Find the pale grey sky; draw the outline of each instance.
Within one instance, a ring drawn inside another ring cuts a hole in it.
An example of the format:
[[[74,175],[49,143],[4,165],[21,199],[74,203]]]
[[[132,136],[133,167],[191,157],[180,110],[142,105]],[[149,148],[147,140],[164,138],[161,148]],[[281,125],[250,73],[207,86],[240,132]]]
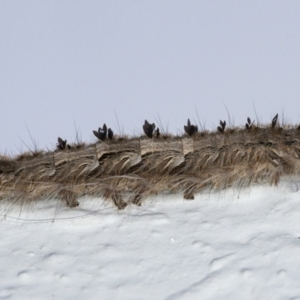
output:
[[[201,121],[209,129],[215,128],[220,118],[228,120],[226,107],[237,125],[244,124],[247,116],[255,118],[254,105],[261,121],[268,122],[277,112],[284,113],[292,123],[300,123],[300,1],[91,1],[26,1],[0,0],[0,104],[1,113],[0,124],[0,152],[15,153],[27,149],[21,140],[32,146],[26,126],[40,148],[54,148],[58,136],[73,142],[75,138],[75,123],[84,141],[96,140],[91,133],[105,122],[117,133],[116,111],[119,123],[126,134],[141,133],[144,119],[157,123],[158,115],[165,127],[168,123],[169,131],[176,133],[182,130],[187,118],[197,121],[196,106]]]

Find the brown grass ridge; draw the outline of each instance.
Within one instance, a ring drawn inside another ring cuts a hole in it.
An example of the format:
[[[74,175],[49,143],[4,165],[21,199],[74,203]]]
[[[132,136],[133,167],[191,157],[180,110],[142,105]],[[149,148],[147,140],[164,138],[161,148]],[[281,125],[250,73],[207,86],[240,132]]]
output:
[[[269,183],[277,186],[281,176],[300,174],[300,126],[279,126],[277,114],[269,125],[257,126],[248,118],[244,127],[226,128],[226,122],[221,121],[215,132],[198,131],[198,127],[189,123],[184,127],[185,133],[181,136],[160,133],[159,129],[146,121],[143,127],[145,136],[131,138],[114,136],[112,130],[104,125],[93,133],[99,141],[92,144],[67,144],[66,140],[58,139],[57,149],[53,151],[35,151],[21,154],[15,157],[0,155],[0,199],[12,203],[26,203],[41,199],[60,199],[70,207],[75,207],[79,204],[78,199],[84,195],[100,197],[111,201],[121,210],[131,203],[139,206],[146,197],[163,193],[182,194],[184,199],[194,199],[194,195],[205,189],[221,190],[230,187],[247,187],[255,183]]]

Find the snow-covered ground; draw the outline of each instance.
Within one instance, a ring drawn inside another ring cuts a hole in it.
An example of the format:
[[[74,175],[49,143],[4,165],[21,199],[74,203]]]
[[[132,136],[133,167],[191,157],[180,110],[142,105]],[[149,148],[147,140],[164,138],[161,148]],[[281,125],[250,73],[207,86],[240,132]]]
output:
[[[100,199],[81,199],[81,207],[74,209],[58,207],[56,202],[42,202],[21,211],[9,209],[6,217],[2,216],[0,236],[1,241],[0,258],[0,299],[296,299],[300,298],[300,201],[299,194],[300,180],[284,179],[278,187],[258,186],[243,191],[231,190],[215,193],[205,193],[198,195],[194,201],[184,201],[180,196],[168,196],[149,199],[141,207],[129,206],[123,211],[118,211],[111,204]]]

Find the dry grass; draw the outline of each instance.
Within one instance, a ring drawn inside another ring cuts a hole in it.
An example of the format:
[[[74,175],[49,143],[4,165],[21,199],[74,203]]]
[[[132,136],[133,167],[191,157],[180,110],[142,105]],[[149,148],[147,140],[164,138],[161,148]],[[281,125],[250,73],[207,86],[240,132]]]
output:
[[[185,128],[186,134],[179,136],[159,134],[159,130],[154,131],[156,125],[145,122],[144,128],[146,135],[138,138],[117,137],[103,138],[103,130],[99,129],[96,133],[99,137],[99,143],[87,145],[83,143],[70,145],[65,141],[59,138],[57,148],[54,152],[38,151],[23,153],[15,157],[0,156],[0,199],[5,201],[26,203],[40,199],[49,199],[54,198],[61,199],[69,208],[79,205],[78,198],[85,195],[102,197],[113,202],[119,209],[123,209],[129,202],[140,206],[144,198],[162,193],[181,193],[185,199],[193,199],[195,194],[206,188],[217,190],[233,187],[247,187],[254,183],[264,183],[268,182],[272,185],[277,185],[281,176],[290,175],[296,175],[300,173],[300,127],[284,126],[279,128],[276,115],[270,124],[263,127],[256,127],[248,117],[245,128],[226,128],[226,122],[221,122],[215,132],[198,132],[198,128],[189,122]]]

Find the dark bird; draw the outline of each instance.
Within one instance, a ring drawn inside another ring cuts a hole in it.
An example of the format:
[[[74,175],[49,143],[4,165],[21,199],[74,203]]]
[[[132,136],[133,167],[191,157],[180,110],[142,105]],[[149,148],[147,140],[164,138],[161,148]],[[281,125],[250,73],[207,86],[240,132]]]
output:
[[[246,122],[245,126],[247,130],[251,130],[252,128],[252,126],[254,122],[255,121],[251,122],[251,120],[248,116],[247,120],[247,124]]]
[[[66,148],[71,149],[70,145],[67,144],[67,140],[62,140],[59,136],[58,139],[57,148],[60,150],[65,150]]]
[[[156,127],[154,123],[152,124],[150,124],[146,119],[145,122],[143,126],[144,133],[150,138],[154,137],[153,136],[153,132],[155,128]]]
[[[224,133],[226,125],[226,121],[224,119],[223,123],[220,119],[220,126],[217,127],[218,131],[222,133]]]
[[[191,136],[195,133],[198,132],[198,128],[197,125],[191,125],[190,120],[189,118],[187,121],[187,126],[184,126],[184,129],[186,133],[190,136]]]
[[[113,134],[114,134],[112,130],[110,129],[112,128],[108,128],[108,138],[111,139],[113,138]]]
[[[278,112],[272,120],[272,121],[271,125],[273,129],[275,128],[278,118]]]
[[[99,126],[98,131],[93,131],[94,135],[99,139],[102,141],[104,141],[106,137],[107,133],[107,127],[105,123],[104,122],[103,128],[100,128]]]

